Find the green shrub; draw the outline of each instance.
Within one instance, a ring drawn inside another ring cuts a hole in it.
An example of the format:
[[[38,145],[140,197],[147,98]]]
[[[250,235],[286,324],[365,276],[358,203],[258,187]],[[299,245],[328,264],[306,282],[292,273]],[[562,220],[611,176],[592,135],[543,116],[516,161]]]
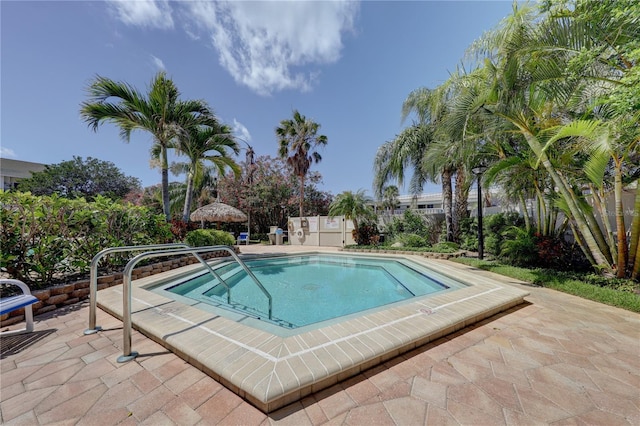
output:
[[[438,243],[433,245],[432,248],[434,252],[447,253],[451,253],[455,252],[459,250],[459,245],[453,242],[440,242]]]
[[[233,246],[236,242],[235,238],[229,233],[224,231],[218,230],[207,230],[212,234],[214,243],[213,245],[222,245]]]
[[[503,240],[499,249],[499,258],[509,264],[517,266],[537,266],[539,258],[535,235],[525,229],[514,226],[503,232]]]
[[[509,213],[500,213],[486,216],[483,224],[484,250],[496,257],[500,257],[502,248],[502,244],[505,238],[504,233],[507,229],[514,226],[521,227],[524,225],[524,220],[516,213],[511,212]],[[478,250],[478,228],[477,217],[464,219],[460,223],[460,248],[474,251]]]
[[[56,196],[35,196],[29,193],[0,191],[0,266],[13,278],[36,284],[36,288],[64,279],[69,275],[86,273],[95,254],[108,247],[165,243],[173,241],[172,235],[164,219],[143,207],[122,204],[100,196],[93,202],[88,202],[81,198],[72,200]],[[112,254],[101,262],[100,267],[124,264],[130,257],[129,253]]]
[[[207,246],[214,245],[213,240],[213,235],[207,230],[201,229],[197,229],[199,230],[194,230],[187,233],[185,238],[185,242],[190,246],[195,247]]]
[[[415,234],[400,234],[396,240],[402,243],[406,247],[418,248],[421,247],[428,247],[429,245],[426,239],[419,235]]]
[[[192,247],[223,245],[231,246],[235,244],[235,241],[232,235],[225,231],[206,229],[199,229],[191,231],[186,234],[185,242]]]
[[[460,221],[460,247],[465,250],[476,251],[478,250],[478,237],[477,218],[465,218]]]
[[[251,240],[267,241],[268,243],[269,239],[269,235],[266,233],[251,233],[250,236]]]
[[[418,235],[426,240],[428,244],[432,244],[438,242],[442,222],[431,216],[425,216],[410,209],[404,211],[402,218],[394,217],[385,227],[385,236],[392,240],[403,234],[414,234]]]

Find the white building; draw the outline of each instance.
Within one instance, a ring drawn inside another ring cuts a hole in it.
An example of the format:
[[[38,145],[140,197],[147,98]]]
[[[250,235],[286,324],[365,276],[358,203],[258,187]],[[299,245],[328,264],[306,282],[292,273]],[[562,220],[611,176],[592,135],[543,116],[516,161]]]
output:
[[[0,158],[0,174],[2,181],[2,190],[8,190],[15,189],[18,183],[21,179],[30,178],[33,172],[39,172],[45,170],[45,164]]]
[[[380,207],[377,208],[378,213],[385,213],[393,215],[402,215],[404,211],[411,209],[425,215],[435,215],[444,214],[442,193],[434,193],[430,194],[420,194],[416,196],[410,195],[402,195],[397,198],[399,203],[398,207],[392,212],[381,211]],[[488,195],[483,187],[482,193],[486,203],[488,199],[491,206],[485,205],[483,211],[487,214],[493,214],[501,211],[496,194],[494,189],[490,189]],[[477,209],[477,190],[470,190],[468,197],[468,207],[472,216],[475,216]]]

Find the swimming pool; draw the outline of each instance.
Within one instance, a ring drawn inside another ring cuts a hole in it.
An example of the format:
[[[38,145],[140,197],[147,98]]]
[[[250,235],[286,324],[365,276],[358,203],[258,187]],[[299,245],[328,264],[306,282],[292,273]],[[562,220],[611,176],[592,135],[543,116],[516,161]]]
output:
[[[523,302],[528,293],[510,285],[511,281],[452,262],[433,260],[411,255],[392,255],[378,256],[373,253],[357,257],[396,259],[401,262],[409,261],[436,273],[440,277],[450,277],[463,285],[433,292],[293,329],[261,321],[243,311],[225,309],[168,291],[163,289],[202,275],[202,265],[195,264],[136,280],[131,283],[131,319],[133,327],[166,347],[263,411],[270,412],[328,387],[404,353],[455,332]],[[120,285],[98,291],[97,302],[100,308],[119,318],[123,316],[123,293]],[[285,250],[280,246],[268,247],[248,247],[255,250],[254,259],[267,254],[258,250]],[[340,254],[337,250],[325,248],[308,254]],[[146,354],[139,347],[141,357]],[[252,260],[246,256],[242,260]]]
[[[166,291],[217,307],[229,308],[288,329],[293,329],[348,315],[453,288],[460,288],[462,284],[414,262],[404,259],[373,257],[318,254],[302,255],[249,260],[245,262],[272,297],[273,301],[272,319],[268,318],[268,300],[248,274],[236,262],[223,262],[213,269],[223,278],[229,289],[209,273],[189,278],[177,284],[163,287]]]

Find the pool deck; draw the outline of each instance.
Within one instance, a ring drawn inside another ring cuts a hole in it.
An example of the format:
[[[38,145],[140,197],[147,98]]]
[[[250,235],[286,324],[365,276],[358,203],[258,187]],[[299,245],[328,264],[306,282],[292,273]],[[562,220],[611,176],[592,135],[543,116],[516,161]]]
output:
[[[434,270],[467,282],[468,286],[415,298],[295,330],[293,335],[283,336],[280,327],[265,328],[265,323],[240,314],[233,320],[224,309],[210,310],[211,306],[189,298],[175,298],[149,290],[163,282],[169,283],[202,270],[202,265],[194,264],[137,280],[132,283],[132,322],[134,327],[180,356],[265,412],[270,412],[324,389],[413,349],[522,303],[527,292],[439,263],[414,256],[400,256],[424,264]],[[117,317],[122,319],[123,291],[121,285],[98,292],[98,306]],[[349,252],[350,256],[358,257],[363,255]],[[368,258],[380,256],[367,254]],[[305,277],[313,280],[319,277]]]
[[[82,335],[88,320],[88,308],[86,302],[36,317],[36,332],[17,341],[2,340],[0,395],[0,421],[4,424],[234,424],[408,424],[640,424],[640,315],[546,289],[524,286],[507,279],[460,265],[451,266],[529,293],[525,303],[407,352],[282,408],[265,414],[199,370],[139,333],[134,331],[133,348],[141,354],[135,361],[119,364],[116,359],[122,352],[121,322],[100,310],[97,318],[104,331],[90,336]],[[293,251],[290,247],[242,246],[241,251]]]

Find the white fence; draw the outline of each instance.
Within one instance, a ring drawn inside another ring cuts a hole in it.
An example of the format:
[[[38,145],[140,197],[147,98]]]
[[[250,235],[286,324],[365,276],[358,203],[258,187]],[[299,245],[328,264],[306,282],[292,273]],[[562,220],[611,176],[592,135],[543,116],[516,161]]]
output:
[[[343,216],[338,216],[330,218],[327,216],[313,216],[311,217],[290,217],[288,221],[288,239],[291,245],[310,246],[318,246],[341,247],[347,245],[356,244],[352,236],[353,224],[352,220],[345,220]]]

